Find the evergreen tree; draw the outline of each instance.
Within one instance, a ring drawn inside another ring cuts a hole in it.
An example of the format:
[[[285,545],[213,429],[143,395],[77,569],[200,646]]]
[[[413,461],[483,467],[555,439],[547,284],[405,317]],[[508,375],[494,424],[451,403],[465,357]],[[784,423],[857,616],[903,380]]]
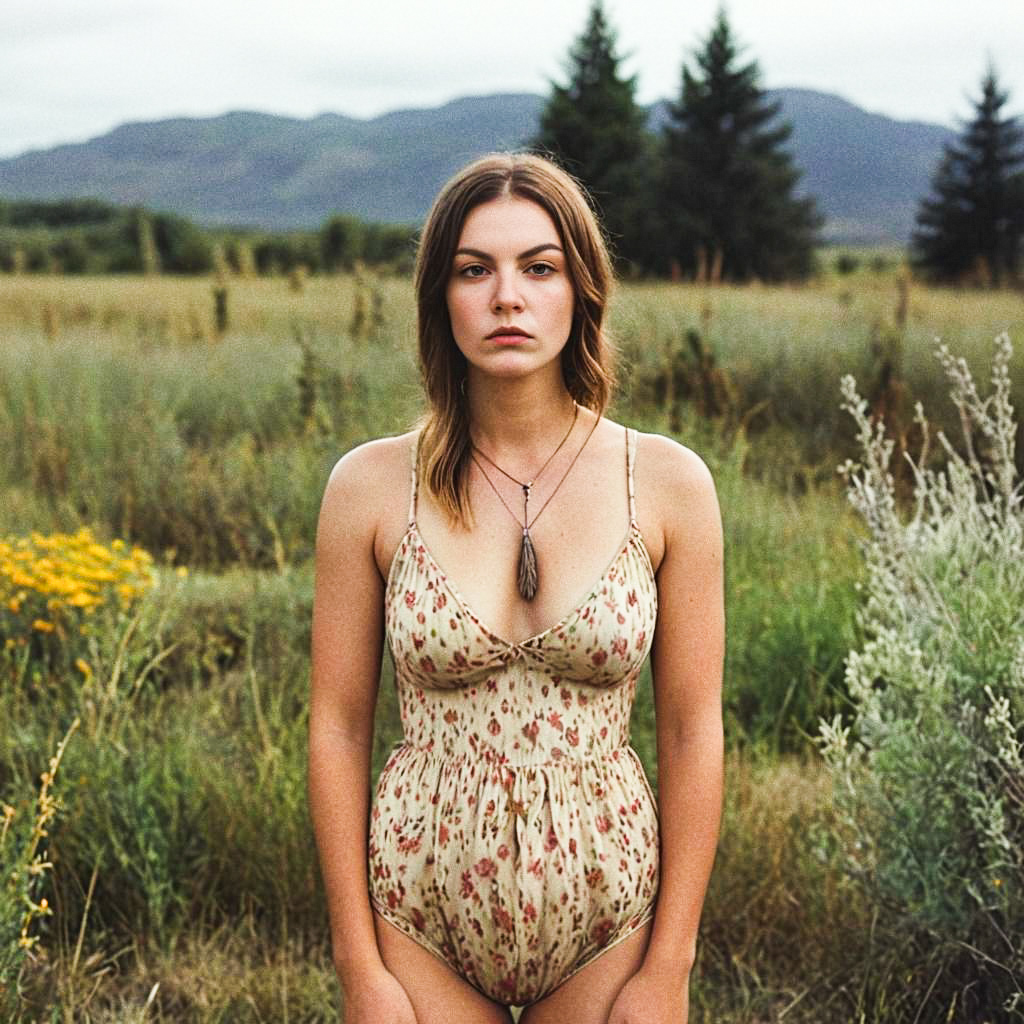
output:
[[[598,208],[617,258],[642,265],[646,242],[642,221],[643,212],[650,208],[649,173],[651,146],[646,131],[646,112],[635,102],[636,78],[621,76],[614,32],[608,24],[601,0],[596,0],[591,6],[585,30],[572,46],[568,63],[568,85],[552,84],[552,92],[541,117],[539,133],[532,148],[553,157],[585,185]]]
[[[1021,265],[1021,247],[1024,234],[1024,179],[1019,169],[1024,163],[1024,135],[1016,118],[1000,116],[1009,95],[999,88],[995,72],[991,67],[983,80],[981,99],[975,103],[975,115],[956,143],[947,146],[932,181],[933,195],[921,202],[917,216],[917,228],[912,239],[915,264],[935,280],[955,281],[973,278],[977,283],[997,286],[1016,277]]]
[[[683,66],[681,98],[669,107],[669,119],[664,128],[662,170],[659,190],[666,231],[664,258],[678,271],[704,278],[742,281],[752,278],[775,280],[805,276],[811,271],[817,231],[822,222],[813,198],[798,198],[793,193],[800,176],[784,146],[792,127],[775,121],[780,105],[767,102],[759,83],[760,72],[755,62],[739,66],[739,55],[724,10],[720,10],[710,36],[696,56],[696,71]]]

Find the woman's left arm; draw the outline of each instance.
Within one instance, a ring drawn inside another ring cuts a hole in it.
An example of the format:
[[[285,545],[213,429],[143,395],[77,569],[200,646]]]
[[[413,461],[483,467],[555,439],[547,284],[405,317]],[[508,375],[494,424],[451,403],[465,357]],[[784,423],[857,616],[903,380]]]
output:
[[[723,735],[721,699],[724,646],[723,546],[721,520],[714,485],[705,464],[690,451],[664,439],[649,439],[645,489],[653,501],[651,512],[662,522],[663,552],[657,572],[659,611],[652,656],[656,720],[661,857],[659,891],[650,942],[640,971],[624,986],[609,1018],[609,1024],[678,1024],[687,1020],[689,975],[695,958],[698,926],[718,839],[723,790]]]

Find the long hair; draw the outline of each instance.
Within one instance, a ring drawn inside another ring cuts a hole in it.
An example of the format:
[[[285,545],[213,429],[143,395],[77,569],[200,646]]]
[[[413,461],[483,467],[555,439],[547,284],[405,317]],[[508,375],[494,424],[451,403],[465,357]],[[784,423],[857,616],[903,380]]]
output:
[[[595,216],[578,182],[548,159],[529,153],[501,153],[484,156],[461,169],[442,187],[423,226],[415,270],[420,368],[428,405],[419,444],[419,475],[453,523],[467,525],[471,519],[468,486],[471,444],[465,386],[468,365],[454,342],[446,298],[454,256],[466,217],[478,205],[508,195],[537,203],[552,218],[560,237],[574,294],[574,310],[570,335],[560,357],[566,389],[576,402],[600,415],[608,405],[614,384],[613,352],[601,326],[614,277],[607,247]]]

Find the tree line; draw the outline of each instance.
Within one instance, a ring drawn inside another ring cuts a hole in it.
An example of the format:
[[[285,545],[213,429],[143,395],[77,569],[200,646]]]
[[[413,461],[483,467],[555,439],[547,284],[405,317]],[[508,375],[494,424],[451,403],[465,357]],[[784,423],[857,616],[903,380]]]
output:
[[[402,272],[410,270],[415,251],[416,226],[364,222],[354,216],[341,214],[330,217],[318,230],[293,232],[235,231],[202,228],[181,215],[151,211],[141,207],[127,208],[94,199],[68,199],[52,201],[0,201],[0,273],[148,273],[203,274],[218,272],[242,275],[289,273],[300,268],[312,273],[348,271],[361,264]]]
[[[714,281],[782,280],[806,277],[811,272],[822,219],[813,197],[798,194],[800,174],[785,146],[792,126],[778,120],[779,104],[768,102],[756,61],[744,62],[725,13],[720,9],[707,39],[681,71],[681,89],[658,136],[647,131],[647,113],[636,101],[636,78],[623,75],[615,37],[600,0],[594,0],[584,30],[569,52],[566,84],[553,84],[533,148],[554,157],[581,180],[601,213],[621,269],[635,273]],[[1024,148],[1018,119],[1002,114],[1008,98],[990,68],[973,116],[956,143],[948,147],[932,182],[933,195],[921,200],[911,244],[911,261],[922,275],[937,281],[999,285],[1020,282],[1024,239]]]

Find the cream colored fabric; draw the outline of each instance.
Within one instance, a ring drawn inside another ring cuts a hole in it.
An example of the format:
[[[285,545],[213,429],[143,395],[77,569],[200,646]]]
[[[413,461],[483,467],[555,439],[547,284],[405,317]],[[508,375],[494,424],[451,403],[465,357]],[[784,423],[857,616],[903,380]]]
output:
[[[538,1000],[588,962],[650,920],[658,882],[658,826],[654,800],[637,755],[628,745],[630,716],[640,669],[650,649],[656,620],[657,596],[650,560],[636,522],[632,470],[636,434],[629,431],[626,442],[630,519],[622,546],[585,598],[556,624],[519,644],[505,641],[481,622],[427,550],[415,523],[415,475],[410,525],[394,557],[386,589],[386,630],[400,698],[404,737],[381,774],[373,801],[369,841],[370,890],[374,906],[385,919],[444,960],[469,982],[498,1002],[520,1006]]]

